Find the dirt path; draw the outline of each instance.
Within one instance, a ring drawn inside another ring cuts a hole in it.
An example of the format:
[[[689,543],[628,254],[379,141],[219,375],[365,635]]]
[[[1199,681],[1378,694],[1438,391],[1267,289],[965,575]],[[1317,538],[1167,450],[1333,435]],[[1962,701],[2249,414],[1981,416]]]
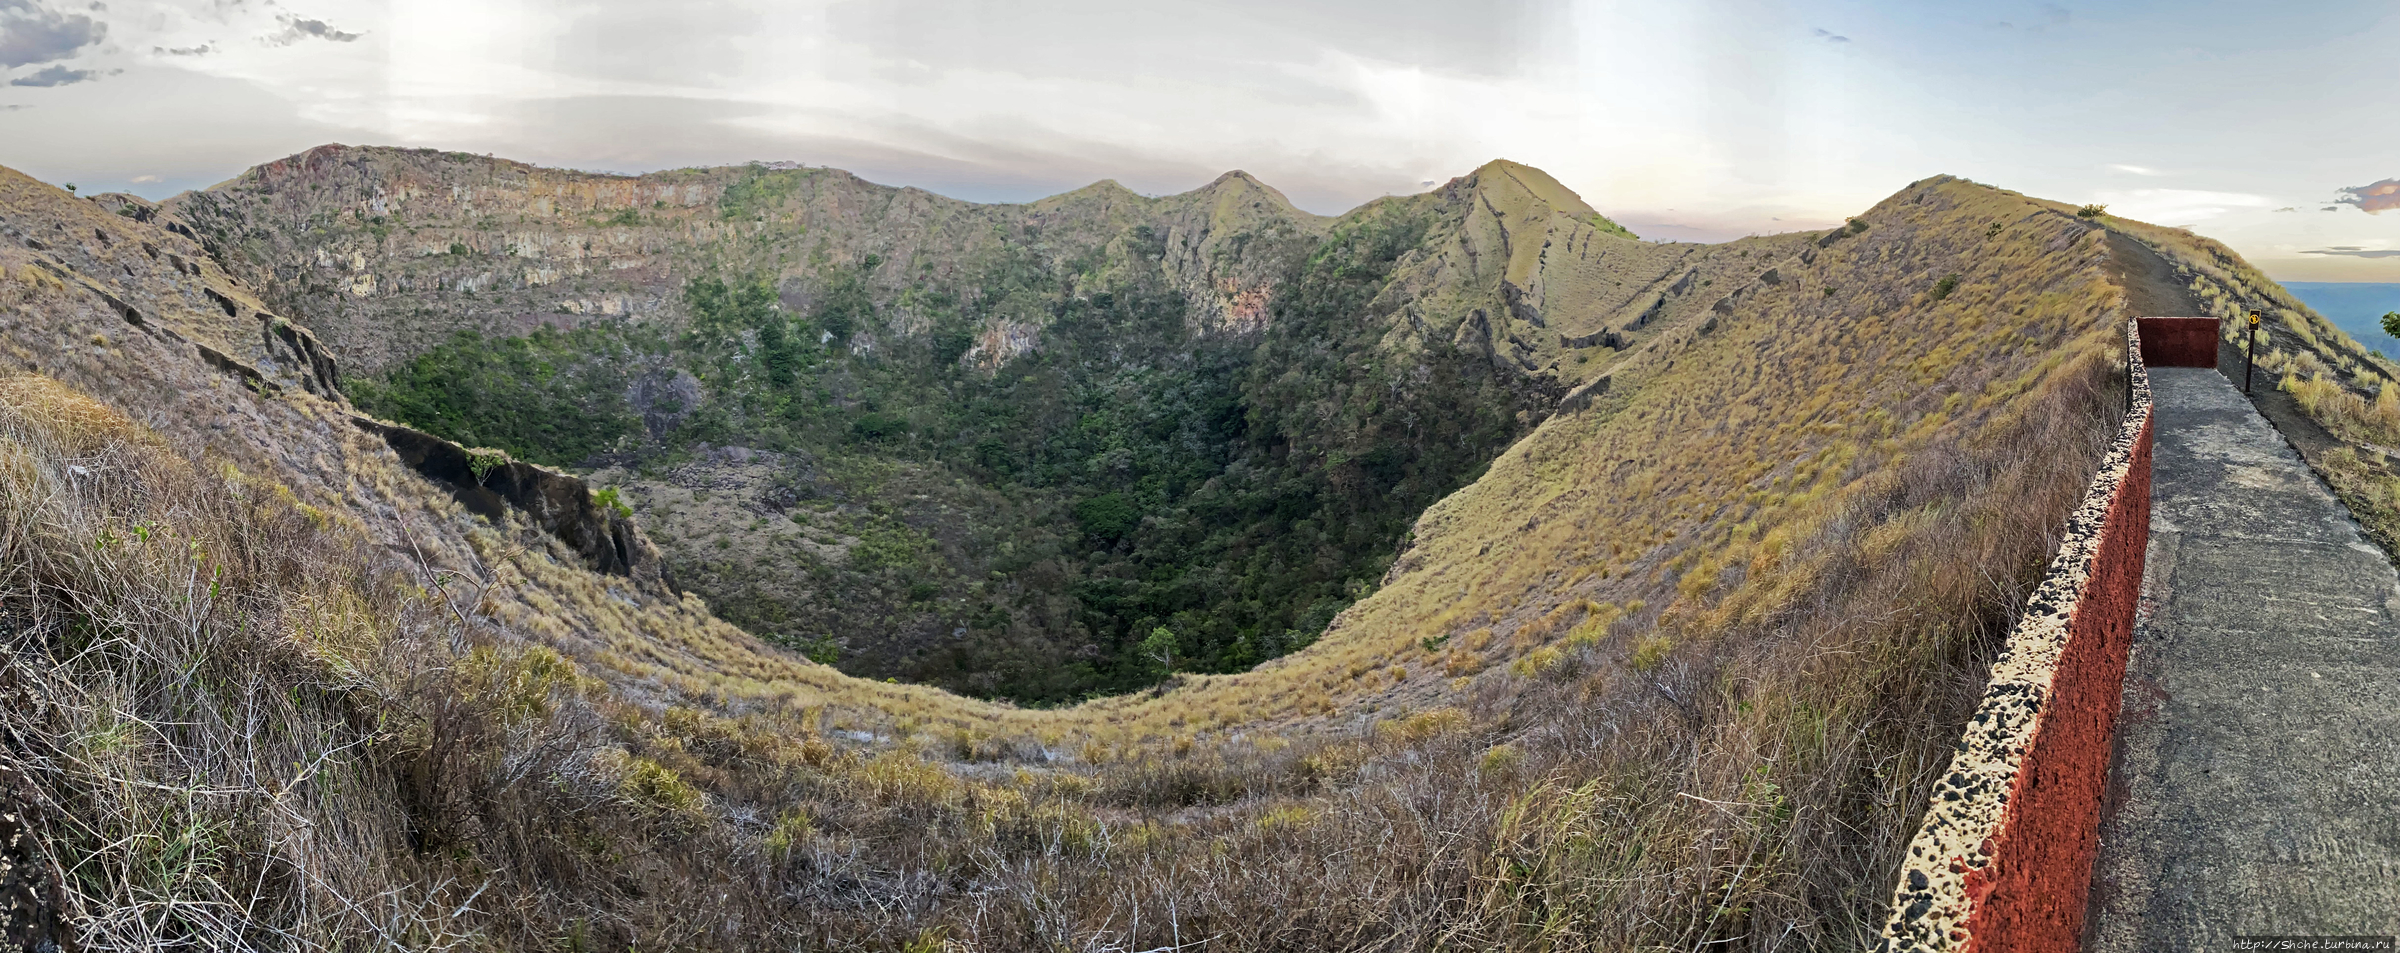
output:
[[[2283,439],[2219,372],[2202,369],[2152,369],[2157,408],[2152,525],[2142,611],[2127,673],[2108,817],[2103,824],[2086,947],[2096,951],[2216,950],[2243,934],[2389,935],[2400,931],[2400,575]]]

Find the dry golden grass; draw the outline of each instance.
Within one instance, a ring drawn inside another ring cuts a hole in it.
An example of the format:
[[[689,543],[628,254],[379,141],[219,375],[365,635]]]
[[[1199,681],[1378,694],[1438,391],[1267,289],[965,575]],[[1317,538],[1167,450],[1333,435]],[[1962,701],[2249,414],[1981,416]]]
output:
[[[2224,340],[2240,347],[2249,310],[2262,311],[2257,368],[2280,378],[2279,384],[2305,415],[2347,446],[2307,452],[2311,463],[2387,551],[2400,552],[2400,483],[2389,455],[2400,445],[2400,367],[2362,346],[2223,245],[2186,231],[2112,219],[2108,227],[2133,235],[2167,260],[2206,314],[2224,318]]]
[[[396,629],[414,622],[406,604],[355,584],[362,569],[344,542],[236,475],[177,457],[159,438],[112,410],[45,378],[0,379],[0,612],[8,618],[10,652],[0,663],[0,730],[13,740],[0,754],[20,779],[18,807],[40,816],[74,937],[87,949],[155,949],[195,940],[306,944],[395,930],[441,946],[440,891],[387,891],[416,878],[400,850],[402,817],[375,804],[378,784],[352,722],[377,681],[364,673],[409,662],[388,652]],[[346,816],[340,827],[319,826],[330,815]]]
[[[2371,400],[2328,377],[2325,371],[2296,367],[2286,372],[2280,384],[2308,414],[2341,438],[2354,442],[2376,444],[2388,447],[2400,444],[2400,384],[2386,381],[2376,396]]]

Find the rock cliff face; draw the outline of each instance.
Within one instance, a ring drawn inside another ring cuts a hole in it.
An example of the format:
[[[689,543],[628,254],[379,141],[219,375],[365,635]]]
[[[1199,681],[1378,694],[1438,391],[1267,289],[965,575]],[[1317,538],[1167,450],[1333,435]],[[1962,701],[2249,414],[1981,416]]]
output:
[[[209,365],[268,395],[289,387],[339,402],[337,365],[311,332],[276,314],[207,255],[187,227],[160,218],[158,208],[128,195],[108,195],[41,214],[30,204],[0,218],[0,239],[9,240],[19,283],[86,297],[122,321],[124,331],[197,356]],[[47,188],[15,173],[0,170],[0,188],[15,197]],[[24,351],[20,359],[35,363],[33,352]]]
[[[1485,351],[1499,365],[1575,385],[1592,379],[1624,350],[1651,337],[1652,326],[1676,323],[1700,313],[1718,296],[1709,292],[1754,281],[1776,261],[1797,255],[1814,234],[1796,234],[1721,245],[1644,243],[1638,240],[1539,169],[1497,160],[1416,200],[1434,202],[1450,212],[1402,267],[1383,301],[1414,326],[1450,330],[1455,341]]]
[[[597,502],[585,480],[489,452],[481,454],[418,431],[361,416],[351,419],[359,428],[382,438],[408,467],[446,488],[467,510],[491,520],[503,520],[514,510],[565,543],[592,571],[630,577],[649,590],[671,591],[656,551],[642,536],[629,515],[613,511]]]
[[[891,305],[911,286],[961,277],[1004,248],[1023,245],[1050,263],[1123,255],[1126,231],[1145,228],[1164,244],[1155,263],[1191,305],[1195,327],[1253,332],[1262,325],[1275,280],[1324,232],[1325,220],[1294,209],[1281,194],[1238,171],[1190,193],[1151,200],[1109,181],[1026,205],[975,205],[918,190],[875,185],[840,170],[758,165],[621,176],[555,170],[465,154],[336,145],[262,165],[223,185],[171,199],[172,212],[194,226],[225,265],[326,335],[361,370],[378,371],[466,327],[496,336],[597,322],[677,322],[689,315],[680,298],[684,281],[712,270],[769,274],[786,304],[800,311],[822,298],[835,269],[859,268],[878,303]],[[1036,334],[1048,316],[994,301],[979,332],[1003,340]],[[923,323],[917,310],[898,302],[870,336],[906,335]],[[1031,342],[982,354],[1023,353]]]

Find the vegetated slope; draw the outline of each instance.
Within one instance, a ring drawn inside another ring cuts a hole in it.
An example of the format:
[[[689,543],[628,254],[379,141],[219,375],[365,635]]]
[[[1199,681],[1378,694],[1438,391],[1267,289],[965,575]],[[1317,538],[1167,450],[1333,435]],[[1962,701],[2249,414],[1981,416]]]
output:
[[[0,386],[0,614],[8,620],[0,736],[8,810],[35,818],[8,858],[43,922],[90,946],[424,947],[1144,949],[1203,941],[1223,949],[1864,947],[1883,918],[1890,872],[1991,648],[2089,475],[2118,398],[2107,373],[2126,293],[2103,230],[2026,199],[1948,178],[1917,183],[1837,233],[1743,241],[1723,250],[1748,271],[1647,327],[1567,404],[1416,524],[1411,550],[1317,644],[1246,674],[1185,676],[1146,694],[1027,712],[840,674],[751,640],[690,600],[592,569],[522,512],[479,519],[324,397],[274,377],[237,337],[275,326],[221,273],[169,267],[195,253],[129,200],[81,201],[10,173],[0,180],[0,339],[28,376]],[[206,334],[206,287],[236,302],[228,332]],[[182,340],[139,332],[112,299]]]
[[[2188,231],[2123,220],[2102,214],[2096,220],[2155,255],[2156,282],[2180,292],[2191,313],[2224,319],[2221,362],[2234,376],[2252,372],[2262,408],[2353,511],[2371,536],[2389,552],[2400,552],[2400,455],[2400,365],[2364,346],[2223,245]],[[2252,308],[2262,311],[2254,368],[2245,370],[2247,315]]]
[[[1304,214],[1240,172],[1187,194],[1148,200],[1107,182],[1024,206],[983,206],[869,184],[835,170],[752,167],[622,177],[569,173],[443,152],[322,147],[169,203],[227,264],[327,335],[334,350],[366,369],[347,388],[367,409],[458,441],[583,470],[614,486],[651,529],[677,578],[742,627],[863,675],[896,675],[984,695],[1050,702],[1149,685],[1172,671],[1233,672],[1306,644],[1384,573],[1411,519],[1474,473],[1655,323],[1705,307],[1711,283],[1758,270],[1702,247],[1642,244],[1536,169],[1499,161],[1429,194],[1377,202],[1332,222]]]

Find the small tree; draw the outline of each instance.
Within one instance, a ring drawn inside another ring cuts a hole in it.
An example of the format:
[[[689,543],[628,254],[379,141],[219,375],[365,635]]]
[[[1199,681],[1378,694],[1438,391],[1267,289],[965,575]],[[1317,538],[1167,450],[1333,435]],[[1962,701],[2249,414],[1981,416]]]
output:
[[[1153,673],[1153,677],[1162,679],[1173,672],[1175,656],[1178,648],[1177,636],[1169,629],[1163,626],[1154,629],[1152,633],[1138,645],[1138,654],[1145,667]]]
[[[2385,314],[2381,319],[2381,326],[2386,334],[2395,337],[2400,337],[2400,311],[2393,311]]]

